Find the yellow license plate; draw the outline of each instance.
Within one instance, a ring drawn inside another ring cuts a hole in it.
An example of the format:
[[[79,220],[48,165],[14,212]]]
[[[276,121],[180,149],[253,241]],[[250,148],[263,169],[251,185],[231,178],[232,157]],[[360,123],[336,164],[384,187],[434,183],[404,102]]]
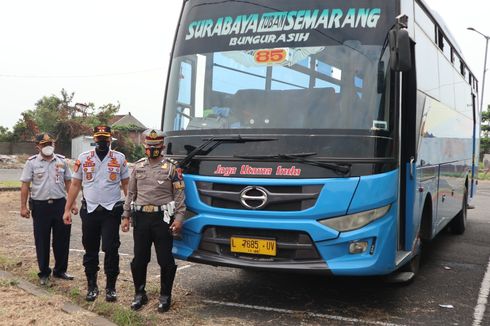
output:
[[[276,240],[260,239],[249,238],[235,237],[231,237],[230,244],[231,252],[254,254],[276,256]]]

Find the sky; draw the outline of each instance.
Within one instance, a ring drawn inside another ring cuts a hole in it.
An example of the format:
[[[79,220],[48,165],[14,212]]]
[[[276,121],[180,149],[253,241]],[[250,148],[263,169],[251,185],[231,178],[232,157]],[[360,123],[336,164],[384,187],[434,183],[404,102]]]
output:
[[[108,103],[121,103],[120,114],[129,112],[149,128],[159,128],[160,124],[168,65],[182,0],[142,0],[138,1],[118,0],[16,0],[0,2],[0,126],[11,128],[19,120],[21,112],[35,107],[35,103],[44,96],[59,95],[62,88],[70,92],[75,92],[74,103],[93,103],[98,107]],[[467,63],[481,84],[484,64],[485,38],[466,29],[470,26],[490,36],[490,24],[486,15],[490,10],[490,1],[486,0],[424,0],[428,5],[439,12],[462,49]],[[490,103],[490,74],[486,80],[484,108]]]

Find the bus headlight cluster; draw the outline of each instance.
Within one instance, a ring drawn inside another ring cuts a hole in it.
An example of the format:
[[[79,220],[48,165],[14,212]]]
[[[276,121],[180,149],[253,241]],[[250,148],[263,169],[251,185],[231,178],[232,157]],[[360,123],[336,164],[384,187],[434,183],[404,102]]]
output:
[[[361,228],[370,223],[384,216],[390,209],[391,205],[386,206],[366,211],[348,215],[332,218],[327,219],[319,220],[320,223],[324,225],[334,229],[340,232],[350,231],[355,230]]]

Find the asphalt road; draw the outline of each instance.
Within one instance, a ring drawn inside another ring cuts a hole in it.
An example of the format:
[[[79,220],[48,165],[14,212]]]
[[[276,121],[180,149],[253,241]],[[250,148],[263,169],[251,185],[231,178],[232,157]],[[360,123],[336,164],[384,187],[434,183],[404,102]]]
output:
[[[246,324],[296,325],[479,325],[490,325],[490,307],[487,302],[490,283],[490,215],[490,182],[481,182],[477,198],[472,203],[477,207],[469,211],[467,231],[461,237],[445,232],[441,233],[424,250],[421,271],[413,283],[405,286],[389,284],[378,278],[339,278],[258,272],[196,264],[180,261],[178,275],[176,279],[177,284],[188,292],[186,307],[187,313],[212,319],[235,318]],[[132,238],[130,232],[122,235],[121,253],[132,254]],[[153,256],[149,272],[158,275],[158,267]],[[72,239],[73,246],[79,248],[80,242],[75,235]],[[74,235],[79,234],[79,225],[75,224],[73,231]],[[488,276],[484,283],[485,272]]]
[[[490,306],[487,301],[490,284],[490,182],[481,182],[478,195],[473,202],[476,208],[468,211],[468,226],[464,235],[456,236],[446,232],[441,233],[424,249],[421,271],[412,284],[404,286],[389,284],[378,278],[331,278],[315,276],[258,272],[196,264],[180,261],[175,284],[187,292],[184,313],[204,317],[208,320],[230,318],[243,324],[290,325],[490,325]],[[81,250],[81,231],[79,218],[73,218],[71,248],[76,251]],[[132,255],[132,238],[131,233],[121,233],[121,254]],[[159,274],[155,256],[150,263],[149,273]]]
[[[389,284],[378,278],[329,278],[314,276],[251,272],[233,269],[194,265],[179,272],[179,282],[204,303],[196,312],[206,315],[237,317],[252,324],[294,325],[315,324],[342,325],[393,325],[479,325],[490,325],[490,307],[487,301],[490,282],[490,215],[490,182],[481,182],[478,197],[472,203],[477,207],[469,211],[467,230],[464,235],[456,236],[446,232],[441,233],[424,249],[421,271],[412,284],[404,286]],[[486,272],[488,277],[483,283]]]

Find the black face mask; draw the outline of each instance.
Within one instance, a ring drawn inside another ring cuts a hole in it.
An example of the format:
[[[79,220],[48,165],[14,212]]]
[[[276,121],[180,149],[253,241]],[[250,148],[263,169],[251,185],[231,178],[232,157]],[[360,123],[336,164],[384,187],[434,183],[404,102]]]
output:
[[[96,144],[96,150],[101,152],[105,152],[109,150],[109,142],[105,141],[97,141]]]
[[[146,147],[145,153],[148,158],[157,158],[161,155],[163,148],[164,147],[148,147],[147,149]]]

